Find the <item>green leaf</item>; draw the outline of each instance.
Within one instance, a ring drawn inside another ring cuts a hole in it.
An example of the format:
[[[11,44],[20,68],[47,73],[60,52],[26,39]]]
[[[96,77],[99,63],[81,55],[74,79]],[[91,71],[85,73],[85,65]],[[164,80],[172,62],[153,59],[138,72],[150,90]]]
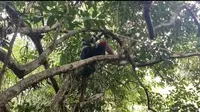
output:
[[[107,21],[107,25],[112,26],[112,22],[111,21]]]
[[[57,8],[53,8],[52,10],[51,8],[51,13],[54,14],[58,14],[58,9]]]
[[[92,14],[92,16],[93,18],[97,16],[98,13],[97,10],[94,10]]]
[[[76,21],[73,22],[73,23],[75,27],[79,27],[77,26],[81,25],[81,23]]]
[[[90,21],[88,19],[84,21],[84,27],[86,28],[90,28],[91,26]]]
[[[104,28],[105,26],[105,21],[103,20],[99,20],[100,26]]]
[[[36,16],[38,15],[34,16],[34,17],[31,21],[31,22],[35,22],[33,23],[35,24],[41,21],[43,17],[41,16]]]
[[[76,15],[77,13],[76,9],[75,9],[72,7],[73,8],[69,7],[70,16],[71,15]]]
[[[54,16],[50,16],[47,21],[47,25],[51,27],[54,23],[55,24],[56,21]]]
[[[92,3],[89,1],[87,2],[88,8],[89,9],[92,7]]]
[[[101,13],[98,17],[98,18],[103,19],[107,16],[103,13]]]
[[[90,15],[88,11],[84,11],[84,16],[89,17],[89,15]]]

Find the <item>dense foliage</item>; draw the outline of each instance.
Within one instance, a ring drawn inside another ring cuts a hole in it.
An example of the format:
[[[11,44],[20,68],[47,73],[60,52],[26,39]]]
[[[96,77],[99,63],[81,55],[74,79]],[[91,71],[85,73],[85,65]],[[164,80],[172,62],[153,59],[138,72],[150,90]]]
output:
[[[8,2],[20,12],[23,19],[29,28],[36,29],[46,27],[53,27],[58,22],[63,21],[60,28],[45,32],[41,40],[42,47],[44,50],[48,48],[51,42],[55,41],[55,38],[59,39],[69,32],[74,30],[87,29],[107,29],[114,33],[124,35],[119,38],[122,39],[126,48],[131,56],[135,57],[136,69],[135,73],[130,63],[121,64],[123,63],[117,60],[109,63],[99,61],[97,65],[98,70],[93,74],[89,78],[85,96],[88,101],[83,107],[84,112],[102,111],[117,112],[143,112],[153,110],[160,112],[193,112],[200,111],[200,79],[199,75],[200,69],[199,53],[200,39],[198,24],[194,22],[194,19],[189,11],[185,9],[177,10],[180,6],[185,5],[196,15],[198,20],[200,8],[199,2],[171,1],[154,1],[150,8],[152,23],[154,27],[164,23],[169,23],[174,14],[178,14],[174,22],[171,26],[160,28],[156,31],[156,36],[154,40],[149,41],[145,22],[142,13],[142,3],[139,1],[75,1],[36,1],[32,2],[18,1]],[[43,67],[42,64],[21,79],[8,67],[4,73],[3,81],[1,85],[1,92],[7,91],[11,87],[19,82],[24,80],[30,76],[45,70],[59,66],[65,65],[80,60],[81,44],[81,40],[88,37],[82,31],[63,41],[56,46],[52,53],[48,56],[47,60],[49,67],[47,68]],[[49,110],[52,100],[56,92],[48,80],[41,80],[36,86],[30,85],[18,95],[7,102],[6,106],[9,106],[10,111],[24,112],[39,111],[44,112]],[[13,46],[11,56],[17,63],[24,65],[36,59],[40,56],[33,40],[27,35],[19,31]],[[79,98],[77,89],[79,85],[77,81],[73,81],[74,76],[79,73],[79,68],[66,73],[60,73],[54,77],[60,88],[66,78],[71,84],[64,98],[64,107],[71,112]],[[5,9],[5,1],[0,3],[0,22],[1,30],[7,27],[8,23],[6,18],[8,15]],[[9,43],[5,45],[2,44],[0,49],[8,52],[11,40],[15,31],[5,36],[3,30],[0,35],[2,41],[6,41]],[[111,46],[117,54],[122,50],[117,42],[111,38],[106,38]],[[152,61],[160,61],[153,64],[138,66]],[[1,57],[1,66],[2,70],[5,61]],[[61,111],[66,111],[58,107],[57,109]],[[98,98],[92,98],[95,94]],[[60,31],[57,36],[58,29]]]

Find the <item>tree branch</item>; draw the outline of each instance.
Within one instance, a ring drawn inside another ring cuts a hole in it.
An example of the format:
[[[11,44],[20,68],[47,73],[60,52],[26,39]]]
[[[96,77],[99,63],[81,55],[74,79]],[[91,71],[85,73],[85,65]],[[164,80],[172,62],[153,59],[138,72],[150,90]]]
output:
[[[103,93],[99,93],[97,94],[96,94],[92,96],[86,100],[85,100],[81,102],[80,101],[80,105],[84,105],[97,99],[101,98],[104,94]]]
[[[33,61],[24,65],[20,65],[11,58],[9,61],[8,66],[19,78],[21,78],[27,74],[33,71],[34,70],[43,63],[45,58],[47,58],[49,54],[53,51],[56,46],[64,41],[69,38],[69,37],[74,35],[78,33],[88,31],[87,29],[81,29],[79,30],[74,30],[70,31],[62,37],[54,42],[51,43],[48,48],[44,50],[40,56]],[[101,31],[106,33],[112,35],[113,38],[118,41],[118,43],[122,46],[123,39],[129,39],[128,37],[121,35],[113,33],[107,30],[101,30],[97,29],[95,30],[90,30],[93,31]],[[160,62],[164,60],[155,60],[157,61],[148,62],[143,64],[139,64],[138,66],[147,66],[155,64]],[[5,55],[7,53],[1,49],[0,48],[0,53],[1,55]],[[188,54],[190,58],[190,55],[199,55],[199,53],[195,53],[193,54]],[[3,61],[2,57],[0,57],[0,60]],[[138,40],[133,40],[136,41]],[[184,58],[184,55],[183,56]]]
[[[30,37],[34,44],[39,54],[39,55],[43,52],[43,48],[41,42],[42,37],[43,39],[43,35],[41,35],[42,31],[50,31],[55,29],[60,26],[59,22],[58,22],[50,28],[46,29],[42,29],[41,31],[34,31],[30,28],[31,27],[27,25],[21,16],[21,15],[15,8],[15,7],[8,4],[6,4],[6,10],[8,14],[11,19],[11,22],[16,25],[15,26],[23,28],[23,27],[27,30],[29,31],[25,33],[27,34],[25,35],[28,35]],[[50,79],[52,83],[53,87],[56,92],[58,92],[59,88],[57,83],[55,79],[52,77],[50,77]],[[43,65],[45,69],[48,69],[49,67],[48,62],[45,57],[43,63],[39,63]],[[17,22],[20,21],[20,24],[22,20],[22,24],[17,25]],[[57,39],[57,34],[56,37]]]
[[[22,92],[24,90],[30,86],[35,83],[37,83],[41,81],[50,77],[50,76],[54,76],[60,73],[68,72],[79,68],[95,61],[109,61],[124,60],[124,58],[120,57],[117,55],[102,55],[98,56],[95,56],[87,59],[74,62],[73,63],[61,66],[60,67],[50,68],[46,70],[35,74],[27,77],[11,87],[5,91],[1,94],[0,95],[0,107]],[[179,54],[172,56],[170,58],[166,58],[168,59],[185,58],[195,56],[200,56],[200,53],[192,53],[188,54]],[[164,59],[162,60],[151,61],[146,63],[135,64],[136,67],[141,67],[150,66],[154,64],[156,64],[160,62],[164,61]]]
[[[176,19],[180,11],[185,8],[189,13],[194,20],[194,21],[198,28],[198,31],[197,36],[200,37],[200,25],[198,20],[194,14],[191,10],[192,9],[190,9],[185,5],[181,5],[181,6],[177,8],[171,17],[169,22],[167,23],[165,23],[155,26],[154,31],[155,29],[155,33],[156,32],[160,29],[164,27],[168,27],[174,24],[175,24]]]
[[[9,46],[8,52],[5,56],[4,54],[4,64],[2,70],[0,72],[0,91],[1,89],[2,83],[4,75],[4,73],[9,62],[8,60],[10,60],[11,55],[13,46],[17,35],[17,31],[19,30],[19,27],[16,27],[15,32],[12,38]],[[17,23],[19,24],[22,22]]]
[[[23,65],[18,64],[11,56],[10,59],[6,60],[8,61],[8,63],[7,67],[11,69],[18,77],[23,77],[23,73],[27,70],[24,69]],[[6,55],[7,54],[6,51],[0,48],[0,61],[2,61],[3,63],[4,58]]]
[[[51,102],[51,106],[50,107],[52,112],[55,112],[56,110],[56,108],[58,104],[63,98],[66,92],[70,86],[70,84],[69,75],[64,81],[61,87],[55,96],[54,96],[52,101]]]
[[[85,29],[81,29],[83,30],[77,30],[69,31],[69,33],[60,38],[61,39],[56,40],[50,44],[48,48],[44,50],[40,56],[33,61],[28,63],[24,65],[21,65],[19,64],[11,58],[9,61],[8,66],[17,76],[17,77],[21,78],[25,76],[27,74],[31,72],[41,65],[49,55],[55,48],[56,46],[64,41],[70,37],[80,32],[85,31]],[[0,49],[0,53],[2,56],[7,54],[6,53],[3,49],[2,49]],[[0,59],[0,61],[3,61],[4,60],[1,56]]]
[[[26,78],[20,81],[19,82],[8,89],[0,94],[0,107],[1,107],[6,104],[5,103],[9,101],[13,98],[19,94],[24,90],[30,86],[35,83],[37,83],[52,76],[54,76],[60,73],[68,72],[79,68],[95,61],[112,60],[117,60],[119,59],[118,55],[100,55],[102,56],[98,56],[92,57],[87,59],[74,62],[73,63],[61,66],[60,67],[50,68],[44,71],[37,73],[33,75],[29,76]]]
[[[28,27],[20,27],[19,31],[17,32],[25,35],[27,35],[31,33],[36,33],[40,34],[43,33],[47,33],[51,31],[54,31],[57,27],[58,29],[58,26],[62,24],[61,22],[57,22],[50,28],[49,26],[45,26],[41,28],[38,28],[32,29]],[[6,34],[9,34],[14,33],[14,28],[10,28],[9,31],[10,32]],[[3,31],[7,30],[5,29],[5,28],[1,30]],[[64,32],[67,33],[69,32]]]
[[[186,58],[196,56],[200,56],[200,53],[189,53],[187,54],[175,54],[171,56],[168,58],[157,60],[146,62],[138,64],[136,64],[136,67],[142,67],[147,66],[151,66],[155,64],[159,63],[167,59],[171,59],[182,58]]]
[[[185,5],[182,5],[178,7],[175,11],[171,17],[169,22],[167,23],[165,23],[155,26],[154,31],[157,32],[158,30],[163,28],[164,27],[168,27],[174,24],[177,17],[180,11],[184,8],[185,8]]]
[[[199,22],[197,18],[191,10],[192,9],[189,9],[186,5],[185,7],[186,9],[194,20],[194,21],[198,28],[197,36],[200,37],[200,26]]]
[[[123,49],[125,50],[125,54],[127,58],[127,59],[131,65],[132,67],[133,72],[135,75],[136,81],[137,79],[140,85],[144,90],[146,94],[147,100],[147,102],[148,110],[152,110],[153,112],[157,112],[155,110],[151,108],[150,103],[150,98],[148,92],[148,90],[143,84],[140,80],[140,79],[135,69],[136,65],[134,61],[131,57],[127,49]]]

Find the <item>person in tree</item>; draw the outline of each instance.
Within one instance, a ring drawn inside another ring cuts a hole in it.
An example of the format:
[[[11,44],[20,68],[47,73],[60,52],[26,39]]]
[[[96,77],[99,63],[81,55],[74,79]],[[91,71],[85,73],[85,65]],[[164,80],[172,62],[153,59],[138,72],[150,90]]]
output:
[[[105,55],[106,52],[111,55],[114,55],[114,53],[112,49],[109,45],[107,41],[106,40],[102,40],[98,42],[96,42],[96,38],[95,37],[91,37],[86,41],[87,40],[83,40],[82,46],[83,45],[82,51],[80,57],[82,59],[87,59],[87,58],[99,55]],[[87,78],[93,73],[94,73],[96,69],[95,68],[95,62],[92,63],[84,67],[81,73],[82,78],[81,82],[80,91],[81,95],[79,101],[81,102],[83,99],[84,92],[86,88],[87,84]]]

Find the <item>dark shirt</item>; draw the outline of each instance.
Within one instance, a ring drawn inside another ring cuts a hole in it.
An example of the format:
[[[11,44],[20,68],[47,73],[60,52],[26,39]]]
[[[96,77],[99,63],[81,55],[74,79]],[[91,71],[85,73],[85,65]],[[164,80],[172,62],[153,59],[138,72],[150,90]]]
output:
[[[83,47],[83,50],[82,50],[80,58],[83,59],[84,59],[98,55],[105,55],[106,41],[103,41],[101,42],[95,46],[91,47],[93,46],[87,46]],[[88,65],[83,68],[83,72],[81,73],[82,75],[87,77],[91,74],[95,72],[95,62],[92,63]]]

